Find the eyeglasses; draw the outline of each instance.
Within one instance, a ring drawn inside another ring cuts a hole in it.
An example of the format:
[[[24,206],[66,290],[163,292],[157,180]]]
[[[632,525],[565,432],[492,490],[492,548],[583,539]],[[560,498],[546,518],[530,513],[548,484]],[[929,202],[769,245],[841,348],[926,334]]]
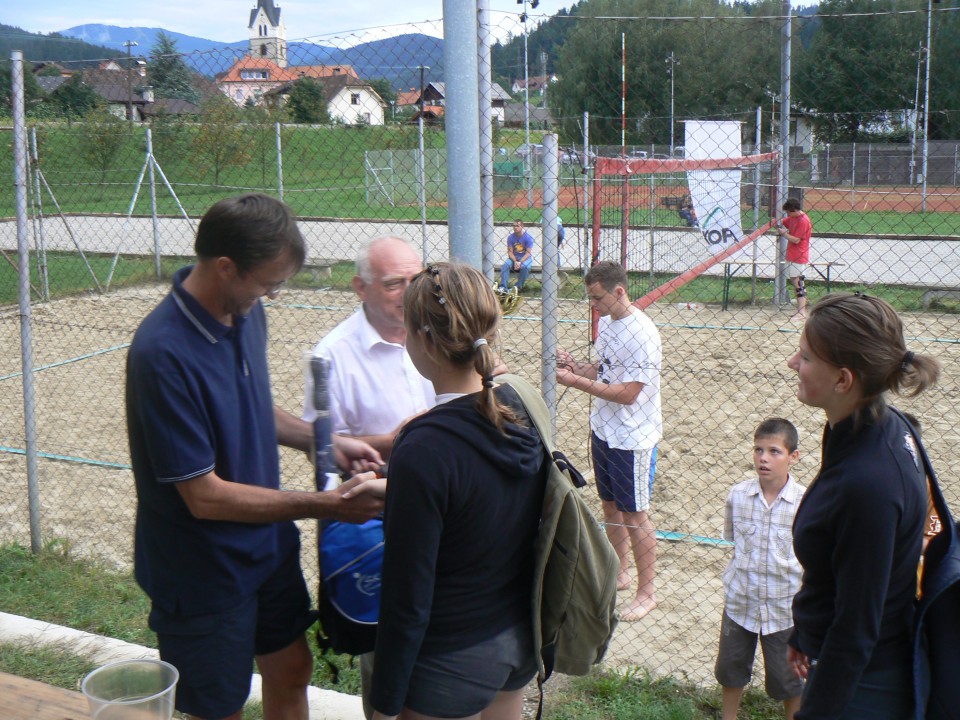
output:
[[[251,277],[260,287],[263,290],[262,295],[272,298],[276,297],[287,283],[287,279],[274,283],[267,283],[258,278],[252,271],[249,271],[243,275]]]

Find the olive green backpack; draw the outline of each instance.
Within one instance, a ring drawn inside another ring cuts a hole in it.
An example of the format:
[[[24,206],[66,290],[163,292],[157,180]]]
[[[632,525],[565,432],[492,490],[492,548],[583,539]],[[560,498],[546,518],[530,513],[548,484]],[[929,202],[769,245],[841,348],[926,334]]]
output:
[[[517,375],[501,375],[496,380],[511,386],[518,394],[542,441],[549,465],[540,525],[537,537],[532,601],[535,646],[538,657],[538,684],[542,684],[554,671],[572,675],[585,675],[603,659],[618,620],[616,608],[619,559],[604,530],[582,498],[580,489],[586,485],[584,478],[562,453],[554,449],[551,436],[549,411],[538,391]]]

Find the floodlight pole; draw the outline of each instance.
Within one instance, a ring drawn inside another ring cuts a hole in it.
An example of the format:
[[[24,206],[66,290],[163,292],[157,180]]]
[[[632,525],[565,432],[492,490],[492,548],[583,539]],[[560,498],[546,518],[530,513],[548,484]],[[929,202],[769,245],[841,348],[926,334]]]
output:
[[[922,160],[922,195],[921,212],[926,213],[929,143],[929,113],[930,91],[930,73],[932,53],[932,0],[928,0],[927,9],[927,37],[925,75],[923,141]]]
[[[909,184],[912,185],[916,184],[916,157],[917,126],[919,119],[919,107],[920,73],[924,50],[923,42],[918,44],[917,59],[916,82],[915,86],[914,115],[912,124],[911,141],[911,151],[909,167]]]
[[[524,47],[524,101],[525,123],[525,140],[527,152],[524,157],[525,171],[527,183],[527,192],[528,208],[533,207],[532,188],[532,158],[533,154],[530,143],[529,85],[527,11],[527,0],[522,0],[523,10],[521,18],[523,23]]]

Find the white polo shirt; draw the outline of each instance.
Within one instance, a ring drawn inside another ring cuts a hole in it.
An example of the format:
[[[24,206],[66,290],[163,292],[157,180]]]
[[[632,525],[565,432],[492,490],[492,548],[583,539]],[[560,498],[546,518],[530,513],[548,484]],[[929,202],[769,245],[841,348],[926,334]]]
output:
[[[394,430],[402,421],[436,405],[436,396],[432,384],[417,371],[403,345],[385,341],[368,321],[361,306],[351,317],[341,323],[319,342],[313,351],[313,356],[326,358],[330,363],[329,398],[333,432],[350,436],[386,434]],[[313,404],[313,381],[308,370],[303,419],[311,423],[317,416]]]

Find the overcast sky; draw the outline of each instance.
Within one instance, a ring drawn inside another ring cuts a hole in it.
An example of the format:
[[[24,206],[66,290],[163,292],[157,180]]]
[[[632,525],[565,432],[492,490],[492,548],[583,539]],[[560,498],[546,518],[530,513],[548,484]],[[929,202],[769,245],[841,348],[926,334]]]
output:
[[[0,23],[16,26],[28,31],[44,33],[68,29],[78,25],[96,23],[126,27],[155,27],[222,42],[246,40],[249,11],[257,6],[254,0],[5,0],[0,11]],[[442,0],[274,0],[282,12],[289,40],[339,34],[352,30],[442,20]],[[508,12],[513,15],[512,26],[523,7],[514,0],[489,0],[496,24]],[[529,15],[553,14],[573,1],[542,0],[539,8]],[[399,28],[386,34],[398,34],[407,30]]]

